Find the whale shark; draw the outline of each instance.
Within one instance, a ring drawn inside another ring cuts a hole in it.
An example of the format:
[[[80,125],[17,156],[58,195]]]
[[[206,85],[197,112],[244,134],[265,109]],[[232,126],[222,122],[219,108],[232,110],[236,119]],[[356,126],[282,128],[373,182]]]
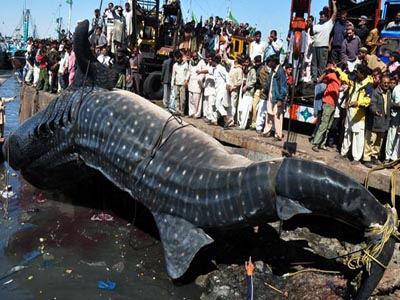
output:
[[[228,152],[218,141],[140,96],[126,91],[113,89],[118,76],[112,70],[100,64],[91,53],[88,41],[88,21],[82,21],[75,30],[74,45],[79,70],[73,84],[52,101],[47,107],[22,123],[6,140],[3,146],[3,155],[7,154],[10,165],[32,184],[43,189],[63,189],[83,180],[94,170],[99,172],[117,187],[145,206],[153,215],[160,235],[168,274],[173,279],[181,277],[188,269],[196,254],[205,246],[214,241],[206,231],[213,228],[236,228],[289,219],[296,215],[321,215],[347,224],[363,232],[370,232],[365,242],[378,244],[378,250],[369,255],[374,257],[364,267],[358,289],[353,291],[353,299],[363,300],[369,297],[381,279],[394,251],[395,240],[391,232],[396,231],[397,221],[393,210],[385,207],[363,186],[345,174],[321,163],[297,158],[281,158],[255,162],[243,156]],[[385,234],[371,234],[371,228],[385,228],[386,224],[391,224]]]

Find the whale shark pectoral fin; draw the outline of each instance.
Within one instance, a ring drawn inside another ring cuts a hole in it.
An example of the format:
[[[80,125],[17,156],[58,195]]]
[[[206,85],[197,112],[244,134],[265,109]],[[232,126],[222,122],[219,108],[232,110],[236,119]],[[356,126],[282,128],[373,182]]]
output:
[[[278,195],[277,198],[276,205],[277,213],[278,217],[282,220],[287,220],[298,214],[305,214],[312,213],[312,211],[308,209],[303,206],[298,202],[294,200],[281,196]]]
[[[163,246],[168,275],[174,279],[181,277],[185,273],[197,252],[204,246],[213,242],[213,239],[205,233],[202,229],[195,226],[189,222],[181,218],[167,214],[161,214],[153,213],[158,228]]]

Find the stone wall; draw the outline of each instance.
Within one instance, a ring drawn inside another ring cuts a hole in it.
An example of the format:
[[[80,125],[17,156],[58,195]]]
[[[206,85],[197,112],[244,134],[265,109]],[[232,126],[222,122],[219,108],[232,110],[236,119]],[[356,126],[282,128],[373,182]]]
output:
[[[34,87],[25,85],[21,87],[20,94],[20,101],[19,122],[21,123],[26,119],[33,115],[37,112],[47,107],[48,105],[57,95],[44,92],[37,92]]]

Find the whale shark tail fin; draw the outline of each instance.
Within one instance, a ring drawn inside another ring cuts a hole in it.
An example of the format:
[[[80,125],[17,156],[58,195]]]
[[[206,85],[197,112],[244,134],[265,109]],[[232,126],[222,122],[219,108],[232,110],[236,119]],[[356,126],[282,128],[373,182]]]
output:
[[[276,177],[277,210],[278,216],[284,220],[291,218],[294,214],[301,214],[310,213],[338,220],[364,232],[366,242],[368,246],[361,256],[357,253],[353,263],[347,264],[351,267],[357,264],[356,269],[362,271],[352,281],[352,285],[355,289],[349,289],[353,300],[367,300],[383,276],[386,267],[389,263],[394,252],[395,240],[393,235],[397,233],[398,220],[396,211],[386,208],[362,185],[340,172],[326,165],[316,162],[292,158],[284,160]]]
[[[115,70],[111,69],[104,65],[99,62],[93,54],[90,46],[88,32],[89,24],[89,20],[84,20],[78,24],[75,30],[74,39],[74,50],[76,57],[77,64],[82,73],[84,74],[88,73],[88,76],[95,85],[109,90],[115,87],[118,79],[118,74]],[[76,83],[76,80],[73,82]]]
[[[195,226],[189,222],[181,218],[166,214],[158,214],[153,214],[158,227],[164,251],[164,255],[168,274],[171,278],[176,279],[182,276],[187,270],[197,252],[204,246],[213,242],[213,239],[206,234],[203,230]]]

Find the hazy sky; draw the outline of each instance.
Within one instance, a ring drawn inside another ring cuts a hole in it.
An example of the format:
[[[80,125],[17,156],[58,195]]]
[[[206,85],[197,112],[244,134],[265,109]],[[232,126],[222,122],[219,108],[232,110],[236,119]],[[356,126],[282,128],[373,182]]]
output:
[[[231,7],[232,15],[240,22],[246,22],[262,31],[265,38],[270,29],[276,29],[284,38],[288,29],[291,0],[232,0],[228,1],[218,0],[181,0],[183,15],[185,19],[191,19],[191,10],[195,14],[198,20],[203,16],[203,20],[211,15],[226,18],[228,7]],[[32,23],[36,25],[39,37],[43,38],[52,36],[56,37],[56,19],[61,17],[63,21],[63,28],[67,28],[69,17],[69,6],[65,0],[12,0],[7,2],[7,8],[0,11],[0,31],[2,34],[11,35],[20,25],[22,34],[22,12],[24,7],[29,8],[32,16]],[[88,19],[92,19],[94,9],[99,7],[101,1],[87,0],[73,0],[72,11],[71,26],[72,30],[76,24],[77,20]],[[316,15],[322,7],[328,3],[328,0],[313,0],[311,14]],[[102,2],[102,10],[103,12],[110,0]],[[123,4],[127,1],[110,1],[115,4]],[[165,1],[160,0],[160,4]]]

